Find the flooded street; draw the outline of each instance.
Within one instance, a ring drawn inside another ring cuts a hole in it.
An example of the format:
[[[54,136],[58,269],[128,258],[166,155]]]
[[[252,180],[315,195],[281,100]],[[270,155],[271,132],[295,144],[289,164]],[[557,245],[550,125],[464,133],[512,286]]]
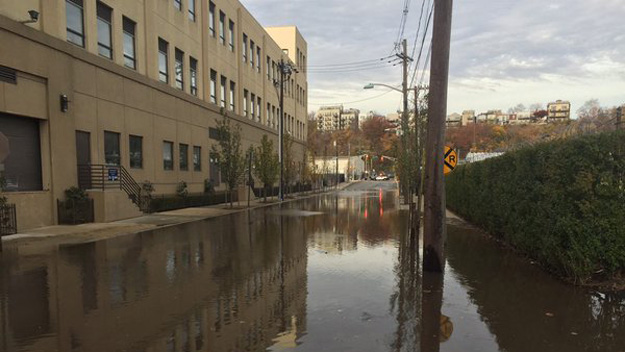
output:
[[[449,219],[446,276],[420,275],[419,254],[412,251],[407,229],[408,213],[398,208],[394,182],[363,182],[339,193],[286,203],[283,208],[273,207],[96,242],[63,246],[54,250],[17,255],[9,251],[3,253],[0,287],[0,351],[46,352],[51,351],[123,351],[146,352],[201,351],[515,351],[592,351],[625,352],[625,296],[569,286],[544,273],[541,269],[505,249],[457,219]]]

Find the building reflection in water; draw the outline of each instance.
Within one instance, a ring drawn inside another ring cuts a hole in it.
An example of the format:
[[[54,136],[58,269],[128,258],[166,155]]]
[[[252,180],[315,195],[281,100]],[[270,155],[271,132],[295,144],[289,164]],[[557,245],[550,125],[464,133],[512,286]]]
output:
[[[251,219],[245,214],[169,228],[93,243],[65,246],[44,255],[12,257],[8,254],[3,258],[1,295],[2,351],[159,351],[263,351],[274,344],[283,345],[294,344],[306,328],[307,257],[304,224],[296,219],[266,216],[261,214]]]

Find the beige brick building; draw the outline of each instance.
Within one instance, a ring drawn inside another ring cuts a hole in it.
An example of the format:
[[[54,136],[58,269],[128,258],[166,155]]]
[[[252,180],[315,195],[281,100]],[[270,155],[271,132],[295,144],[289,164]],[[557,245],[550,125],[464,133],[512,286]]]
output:
[[[547,108],[548,114],[548,121],[565,121],[570,119],[571,109],[571,104],[567,101],[557,100],[557,101],[549,103]]]
[[[223,113],[242,128],[243,148],[257,144],[265,133],[277,142],[279,102],[275,81],[279,79],[279,62],[290,63],[296,70],[285,84],[285,128],[295,139],[295,158],[302,158],[306,132],[308,86],[306,72],[307,44],[296,27],[263,28],[237,0],[45,0],[0,1],[0,132],[9,138],[10,156],[0,164],[0,169],[8,180],[8,201],[16,204],[19,229],[55,224],[57,218],[56,199],[62,199],[64,190],[78,184],[78,164],[103,165],[104,172],[109,165],[122,167],[137,181],[151,180],[159,194],[172,194],[180,180],[188,183],[190,192],[202,192],[204,180],[212,179],[219,183],[219,173],[209,150],[216,143],[214,129]],[[121,190],[93,191],[89,195],[95,200],[97,220],[106,221],[139,215],[138,209]],[[39,14],[37,22],[29,22],[31,9]]]

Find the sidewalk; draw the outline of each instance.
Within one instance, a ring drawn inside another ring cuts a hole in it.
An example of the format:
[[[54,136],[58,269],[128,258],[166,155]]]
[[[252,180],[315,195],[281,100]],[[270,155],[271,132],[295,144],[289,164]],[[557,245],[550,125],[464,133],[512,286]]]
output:
[[[150,230],[167,226],[173,226],[185,223],[203,220],[259,208],[273,206],[281,204],[274,197],[265,203],[261,199],[251,200],[249,209],[247,205],[247,200],[234,203],[231,209],[228,203],[204,207],[187,208],[151,214],[146,214],[136,218],[107,223],[93,223],[78,225],[57,225],[28,230],[14,235],[2,237],[3,251],[16,251],[23,254],[38,252],[43,249],[52,248],[62,244],[70,244],[91,242]],[[285,199],[285,203],[334,192],[333,188],[329,191],[299,195]],[[340,191],[360,181],[339,184]]]

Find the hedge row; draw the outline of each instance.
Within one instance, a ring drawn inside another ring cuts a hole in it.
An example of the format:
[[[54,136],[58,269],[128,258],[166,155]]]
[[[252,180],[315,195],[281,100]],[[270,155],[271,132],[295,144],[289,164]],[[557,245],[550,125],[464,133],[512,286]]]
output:
[[[546,143],[505,154],[500,157],[460,167],[447,177],[446,186],[448,207],[462,217],[512,245],[557,273],[582,282],[599,273],[608,278],[625,271],[625,132],[614,132]]]

